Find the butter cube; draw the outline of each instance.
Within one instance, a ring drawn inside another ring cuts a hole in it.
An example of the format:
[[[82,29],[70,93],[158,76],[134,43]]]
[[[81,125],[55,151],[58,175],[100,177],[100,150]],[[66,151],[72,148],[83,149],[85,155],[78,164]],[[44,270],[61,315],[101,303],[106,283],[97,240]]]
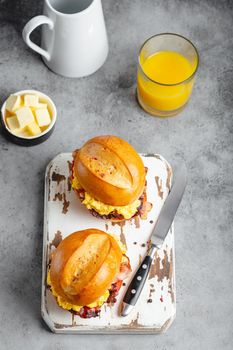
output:
[[[42,133],[44,131],[48,128],[48,127],[49,126],[44,126],[40,128]]]
[[[27,129],[29,132],[31,136],[35,136],[41,133],[41,129],[40,128],[34,120],[32,123],[31,121],[31,123],[27,125]]]
[[[19,107],[20,109],[21,103],[21,97],[17,95],[10,95],[7,100],[6,103],[6,110],[12,113],[14,113]]]
[[[30,108],[28,107],[23,107],[19,109],[15,111],[15,113],[19,123],[21,129],[25,127],[32,122],[35,121],[34,116]]]
[[[47,104],[45,103],[41,103],[39,101],[36,107],[38,109],[44,108],[45,110],[47,108]]]
[[[37,106],[39,102],[39,97],[37,95],[29,94],[25,94],[24,97],[24,106],[27,107],[37,107]]]
[[[18,120],[16,116],[14,116],[6,118],[6,121],[8,126],[11,131],[18,131],[20,130],[20,126]]]
[[[41,127],[46,126],[50,124],[51,121],[49,113],[47,108],[43,108],[41,109],[37,109],[35,110],[35,114],[36,120],[40,128]]]
[[[26,129],[28,128],[23,128],[25,129],[20,129],[18,132],[17,130],[13,132],[16,134],[16,135],[24,138],[27,138],[31,136],[28,130]]]
[[[45,103],[41,103],[39,102],[36,107],[31,107],[31,109],[34,115],[35,115],[35,110],[38,109],[47,109],[47,104]]]

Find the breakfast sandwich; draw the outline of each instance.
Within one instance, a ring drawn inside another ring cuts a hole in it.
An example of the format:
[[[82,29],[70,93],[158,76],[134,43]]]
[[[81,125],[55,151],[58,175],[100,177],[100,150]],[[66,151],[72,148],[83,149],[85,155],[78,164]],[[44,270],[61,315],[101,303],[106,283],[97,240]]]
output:
[[[140,156],[130,144],[119,137],[106,135],[108,136],[99,136],[91,139],[84,144],[80,149],[73,152],[73,159],[71,179],[71,185],[77,194],[83,205],[96,217],[117,222],[127,220],[139,215],[145,218],[146,212],[151,209],[147,202],[146,189],[146,169]]]
[[[122,285],[124,279],[128,276],[131,271],[130,261],[126,254],[125,247],[113,236],[97,229],[88,229],[75,232],[63,239],[52,255],[47,277],[47,284],[60,307],[69,311],[83,318],[97,317],[100,313],[102,304],[114,304],[116,301],[116,297]]]

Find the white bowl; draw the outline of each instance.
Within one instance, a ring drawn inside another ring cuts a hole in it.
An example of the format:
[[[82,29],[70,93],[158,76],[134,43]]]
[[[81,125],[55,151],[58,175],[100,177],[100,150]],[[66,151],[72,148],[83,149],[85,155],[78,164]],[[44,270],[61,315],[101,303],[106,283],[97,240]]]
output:
[[[25,137],[18,135],[14,134],[8,127],[5,118],[6,120],[6,110],[5,108],[6,104],[6,100],[3,104],[1,110],[1,122],[6,136],[12,141],[18,144],[25,146],[30,146],[38,144],[43,142],[49,138],[49,137],[52,133],[54,129],[57,117],[57,110],[55,105],[51,98],[45,94],[39,91],[35,90],[23,90],[13,93],[15,95],[19,95],[21,96],[27,94],[34,94],[38,95],[40,99],[47,103],[49,107],[52,120],[48,128],[38,135],[34,136]]]

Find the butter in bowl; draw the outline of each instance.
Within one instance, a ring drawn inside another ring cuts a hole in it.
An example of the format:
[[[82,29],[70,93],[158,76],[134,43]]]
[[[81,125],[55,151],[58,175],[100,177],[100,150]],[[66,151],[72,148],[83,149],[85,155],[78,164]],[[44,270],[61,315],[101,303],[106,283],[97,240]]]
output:
[[[1,121],[5,134],[11,141],[24,146],[32,146],[44,142],[50,136],[54,129],[57,117],[57,113],[55,105],[51,99],[47,95],[35,90],[23,90],[10,95],[3,104],[1,110]]]

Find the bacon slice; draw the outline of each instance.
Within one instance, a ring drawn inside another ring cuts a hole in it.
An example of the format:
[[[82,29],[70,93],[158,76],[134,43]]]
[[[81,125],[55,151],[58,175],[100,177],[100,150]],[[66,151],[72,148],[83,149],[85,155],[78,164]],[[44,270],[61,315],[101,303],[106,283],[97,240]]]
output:
[[[131,267],[129,259],[127,256],[123,256],[128,260],[123,262],[122,262],[120,266],[120,271],[118,275],[117,276],[117,280],[122,280],[122,281],[127,278],[130,274],[132,270]]]
[[[87,318],[98,317],[100,313],[100,307],[96,307],[90,308],[86,306],[85,306],[81,308],[79,312],[73,311],[75,310],[70,310],[70,312],[81,317],[82,318]]]

